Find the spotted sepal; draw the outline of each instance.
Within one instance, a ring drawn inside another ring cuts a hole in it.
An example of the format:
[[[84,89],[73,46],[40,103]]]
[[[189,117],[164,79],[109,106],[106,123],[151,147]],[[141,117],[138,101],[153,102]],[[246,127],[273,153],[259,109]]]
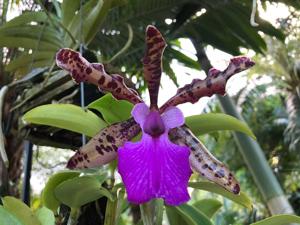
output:
[[[145,55],[142,60],[144,68],[144,77],[148,84],[148,88],[150,97],[150,108],[157,108],[157,99],[159,90],[159,86],[162,72],[162,55],[164,50],[166,46],[166,43],[160,32],[153,26],[149,25],[146,30],[146,50]]]
[[[142,100],[136,92],[126,86],[123,80],[122,76],[116,74],[110,75],[106,73],[102,64],[98,63],[90,63],[83,57],[77,52],[70,49],[65,48],[59,50],[56,55],[56,62],[59,67],[69,72],[71,75],[74,81],[78,83],[82,82],[86,82],[91,83],[99,87],[102,91],[107,92],[111,92],[113,96],[117,99],[123,99],[128,101],[134,104],[142,102]]]
[[[173,129],[169,134],[172,141],[176,144],[190,147],[190,154],[189,159],[190,165],[194,171],[198,172],[201,176],[213,182],[218,184],[227,190],[235,194],[239,194],[240,190],[240,186],[238,182],[230,170],[221,162],[216,159],[206,148],[193,134],[186,125],[178,128]]]
[[[108,163],[113,160],[117,157],[117,151],[119,147],[123,145],[126,141],[130,140],[137,135],[140,131],[140,126],[131,118],[126,121],[114,124],[108,127],[103,129],[84,146],[77,151],[74,156],[73,155],[67,164],[67,168],[72,169],[77,169],[97,167]]]
[[[245,70],[251,67],[255,64],[252,60],[247,57],[239,56],[240,57],[235,57],[231,59],[228,67],[224,71],[220,71],[214,68],[211,68],[206,79],[202,80],[198,79],[193,79],[192,83],[188,84],[181,88],[177,91],[176,95],[171,98],[162,106],[160,110],[161,112],[165,111],[168,107],[177,105],[188,102],[194,103],[198,101],[202,97],[207,96],[209,97],[215,94],[225,95],[225,90],[226,84],[229,78],[235,74]]]

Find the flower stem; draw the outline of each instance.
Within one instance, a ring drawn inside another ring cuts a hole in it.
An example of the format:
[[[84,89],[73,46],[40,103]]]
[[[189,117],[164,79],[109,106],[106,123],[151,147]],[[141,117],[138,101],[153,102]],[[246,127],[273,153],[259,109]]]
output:
[[[161,199],[156,199],[147,203],[140,205],[141,215],[142,220],[144,225],[160,225],[162,224],[163,208],[163,200]]]

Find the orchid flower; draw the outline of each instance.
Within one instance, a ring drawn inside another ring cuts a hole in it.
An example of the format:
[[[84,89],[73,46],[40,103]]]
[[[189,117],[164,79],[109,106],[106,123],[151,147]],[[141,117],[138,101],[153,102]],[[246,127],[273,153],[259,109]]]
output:
[[[238,57],[232,58],[228,67],[223,71],[212,68],[205,80],[196,79],[189,84],[179,89],[175,95],[159,108],[157,102],[162,69],[162,56],[166,43],[160,32],[153,26],[148,26],[146,32],[146,52],[142,61],[144,68],[144,76],[148,86],[150,98],[150,107],[144,103],[136,91],[129,88],[125,85],[122,76],[115,74],[110,75],[106,73],[102,64],[96,63],[90,63],[77,52],[70,49],[61,49],[56,56],[57,65],[70,73],[76,82],[87,82],[97,85],[103,92],[111,92],[116,99],[123,99],[127,100],[135,105],[131,113],[133,117],[126,121],[114,124],[102,130],[84,146],[69,160],[67,167],[71,169],[94,167],[100,166],[118,158],[118,170],[124,183],[129,201],[138,204],[144,203],[154,198],[162,198],[169,205],[179,205],[190,199],[187,189],[189,179],[193,169],[202,176],[220,185],[234,194],[239,194],[240,190],[239,184],[233,175],[225,165],[212,156],[209,152],[184,123],[183,113],[175,106],[187,102],[196,103],[201,97],[216,94],[224,95],[227,80],[233,75],[253,66],[254,62],[246,57]],[[141,130],[142,138],[137,142],[130,142]]]

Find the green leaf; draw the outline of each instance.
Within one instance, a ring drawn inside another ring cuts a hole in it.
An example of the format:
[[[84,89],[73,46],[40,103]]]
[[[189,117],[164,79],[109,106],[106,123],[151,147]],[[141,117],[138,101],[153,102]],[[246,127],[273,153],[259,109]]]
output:
[[[71,179],[80,175],[80,173],[76,171],[61,171],[51,176],[47,182],[43,191],[42,195],[42,199],[43,205],[50,209],[55,213],[56,213],[60,203],[56,197],[55,198],[54,190],[59,184],[69,179]]]
[[[7,196],[2,199],[4,209],[8,210],[8,211],[21,221],[25,225],[41,225],[41,224],[37,218],[28,206],[20,200],[13,197]]]
[[[59,33],[54,29],[50,27],[45,27],[42,25],[18,25],[20,26],[4,27],[0,27],[0,36],[10,37],[14,37],[16,36],[20,38],[31,38],[36,40],[36,47],[34,48],[38,48],[39,44],[39,40],[40,41],[48,42],[57,46],[58,48],[63,46],[63,44],[61,41]]]
[[[21,37],[13,36],[15,37],[0,36],[0,47],[5,47],[14,48],[21,47],[27,49],[34,49],[46,51],[57,51],[59,48],[60,47],[55,44],[54,44],[44,41],[37,41],[36,39],[27,37]]]
[[[70,24],[73,18],[76,14],[76,11],[79,9],[80,5],[80,0],[64,0],[62,3],[61,7],[62,13],[62,23],[66,28]]]
[[[181,63],[186,67],[198,70],[202,69],[198,61],[191,58],[183,53],[182,52],[182,51],[174,49],[174,48],[171,47],[166,49],[166,54],[169,54],[169,58],[170,57],[177,60]]]
[[[256,139],[253,133],[250,129],[245,122],[239,120],[232,116],[220,113],[207,113],[205,114],[197,115],[186,117],[185,120],[186,123],[196,136],[202,135],[210,132],[224,130],[229,130],[242,132],[248,135],[254,139]]]
[[[15,59],[11,61],[10,62],[6,67],[5,69],[8,71],[13,71],[17,70],[21,67],[30,67],[31,64],[38,61],[42,61],[47,60],[46,62],[50,61],[50,62],[54,61],[54,57],[56,52],[52,51],[47,52],[41,51],[39,51],[32,54],[26,54],[22,55]]]
[[[216,184],[211,182],[205,181],[201,181],[203,182],[190,182],[189,185],[190,187],[207,191],[218,194],[235,202],[236,203],[241,205],[249,209],[252,209],[252,203],[248,196],[244,193],[242,192],[238,195],[236,195],[228,191]]]
[[[55,218],[53,212],[45,207],[41,207],[43,208],[38,209],[35,214],[39,221],[40,221],[41,225],[55,225]]]
[[[88,107],[90,109],[94,109],[100,112],[107,123],[111,124],[129,119],[131,116],[131,111],[133,107],[133,104],[125,100],[118,100],[113,97],[111,93],[109,93],[97,100],[89,104]]]
[[[293,223],[297,223],[300,224],[300,218],[299,216],[283,214],[281,215],[275,215],[271,217],[265,219],[251,224],[252,225],[284,225]]]
[[[92,9],[89,12],[87,16],[84,21],[83,34],[86,43],[90,43],[97,33],[102,23],[105,19],[108,12],[111,7],[113,0],[108,0],[102,1],[104,0],[100,0],[96,1],[96,5],[94,2]]]
[[[3,225],[25,225],[20,221],[19,221],[17,217],[13,214],[12,214],[5,209],[4,208],[3,206],[0,206],[0,224]]]
[[[7,27],[12,26],[16,26],[21,25],[28,24],[31,22],[43,22],[47,20],[47,16],[45,12],[41,11],[37,11],[39,12],[25,12],[21,14],[21,15],[14,18],[3,25],[3,26]]]
[[[173,225],[213,225],[209,218],[200,211],[194,207],[190,205],[186,204],[182,204],[182,205],[175,207],[173,207],[167,206],[167,215],[168,215],[168,211],[171,211],[172,213],[173,214],[169,214],[170,216],[175,214],[176,215],[177,214],[176,218],[178,218],[182,217],[182,219],[180,219],[180,223],[178,223],[178,220],[174,220],[174,218],[170,220],[170,224]],[[170,219],[169,215],[168,218]],[[184,222],[184,223],[182,222],[183,220]]]
[[[34,68],[39,68],[50,67],[53,63],[53,59],[41,59],[37,60],[32,63],[27,64],[22,67],[18,67],[16,71],[15,70],[15,74],[20,75],[22,76],[27,74],[31,72]]]
[[[209,218],[212,218],[217,211],[222,207],[222,203],[219,201],[215,199],[202,199],[204,200],[200,200],[194,203],[193,206],[199,210],[203,213]]]
[[[55,194],[56,198],[60,200],[63,203],[67,205],[72,208],[78,208],[83,205],[96,200],[104,196],[108,198],[113,201],[111,193],[106,189],[101,186],[102,182],[101,182],[94,176],[84,176],[80,177],[77,177],[66,181],[61,183],[60,185],[55,188]]]
[[[47,105],[43,105],[35,108],[27,112],[23,117],[24,120],[29,123],[39,124],[57,127],[64,129],[73,131],[75,132],[84,134],[90,137],[96,135],[99,131],[107,126],[105,122],[92,112],[89,110],[83,110],[81,107],[69,104],[49,104]]]

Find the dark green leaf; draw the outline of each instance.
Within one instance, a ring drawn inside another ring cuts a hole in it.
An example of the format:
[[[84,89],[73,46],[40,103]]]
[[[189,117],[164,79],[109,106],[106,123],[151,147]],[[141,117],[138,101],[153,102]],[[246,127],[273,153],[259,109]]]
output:
[[[59,48],[59,46],[53,44],[48,42],[42,41],[37,42],[37,40],[35,39],[22,37],[18,37],[14,36],[15,37],[0,36],[0,47],[5,47],[14,48],[21,47],[27,49],[34,49],[46,51],[57,51]]]
[[[17,26],[13,26],[5,27],[7,26],[0,27],[0,36],[5,37],[9,37],[28,38],[35,39],[36,41],[35,48],[32,50],[39,49],[39,41],[47,42],[49,43],[57,46],[57,48],[62,47],[63,45],[61,41],[59,33],[54,29],[50,27],[42,25],[21,25]]]
[[[76,14],[76,11],[79,9],[80,5],[80,0],[64,0],[62,3],[61,7],[62,13],[62,23],[66,28],[70,24],[73,18]]]
[[[47,20],[47,16],[45,12],[40,11],[38,12],[26,12],[21,14],[21,15],[14,18],[6,23],[5,23],[4,27],[14,26],[29,24],[31,22],[43,22]]]
[[[183,53],[179,50],[177,50],[173,48],[170,47],[166,49],[166,53],[164,54],[168,54],[168,57],[172,57],[174,59],[178,60],[178,62],[183,64],[186,67],[194,69],[199,70],[201,69],[200,65],[198,61],[191,58]]]
[[[14,71],[20,69],[20,67],[30,67],[30,64],[39,61],[51,62],[55,59],[54,58],[56,52],[54,51],[47,52],[39,51],[38,52],[31,54],[26,54],[22,55],[17,58],[13,60],[6,66],[6,70],[9,71]],[[48,65],[50,64],[45,64]]]

